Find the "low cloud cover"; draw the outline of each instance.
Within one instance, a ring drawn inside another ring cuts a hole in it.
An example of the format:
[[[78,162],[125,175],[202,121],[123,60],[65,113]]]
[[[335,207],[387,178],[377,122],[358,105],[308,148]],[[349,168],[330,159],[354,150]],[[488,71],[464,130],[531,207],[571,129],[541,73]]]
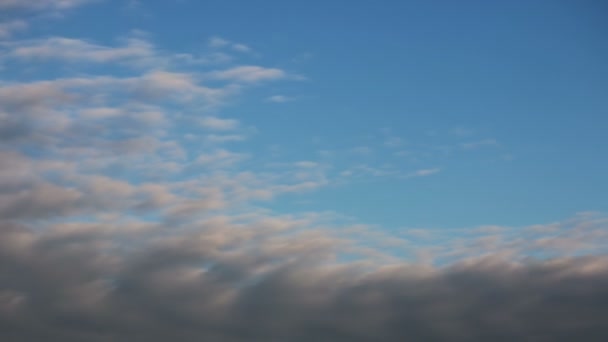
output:
[[[147,227],[70,225],[41,234],[21,225],[4,223],[2,227],[0,277],[3,288],[0,294],[0,334],[6,341],[35,341],[41,339],[56,341],[163,341],[167,339],[229,341],[306,341],[491,340],[511,340],[568,341],[574,339],[601,341],[607,337],[608,259],[600,256],[512,262],[493,255],[441,268],[404,263],[381,266],[355,262],[337,263],[331,260],[333,241],[327,237],[303,234],[281,238],[271,235],[276,228],[262,222],[258,225],[236,227],[225,224],[201,224],[195,231],[141,241],[139,235]],[[110,231],[137,235],[113,240]]]

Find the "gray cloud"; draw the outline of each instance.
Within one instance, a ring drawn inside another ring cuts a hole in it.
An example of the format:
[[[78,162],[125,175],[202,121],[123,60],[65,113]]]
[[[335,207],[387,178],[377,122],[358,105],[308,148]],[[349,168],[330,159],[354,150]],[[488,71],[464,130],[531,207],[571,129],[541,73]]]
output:
[[[608,328],[605,324],[608,313],[608,259],[599,256],[516,263],[497,258],[485,258],[441,268],[426,267],[403,264],[364,270],[355,263],[335,264],[320,256],[331,247],[314,242],[300,248],[272,250],[272,238],[262,235],[255,249],[248,249],[227,226],[218,226],[206,232],[153,240],[134,249],[122,250],[119,241],[98,234],[96,230],[67,233],[35,233],[23,226],[4,222],[0,232],[0,339],[8,341],[36,341],[43,337],[51,341],[163,341],[169,339],[188,341],[364,341],[443,340],[466,341],[509,340],[570,341],[574,339],[601,341],[608,339]],[[211,239],[214,230],[233,235],[225,241]],[[303,239],[286,239],[283,243],[299,244]]]

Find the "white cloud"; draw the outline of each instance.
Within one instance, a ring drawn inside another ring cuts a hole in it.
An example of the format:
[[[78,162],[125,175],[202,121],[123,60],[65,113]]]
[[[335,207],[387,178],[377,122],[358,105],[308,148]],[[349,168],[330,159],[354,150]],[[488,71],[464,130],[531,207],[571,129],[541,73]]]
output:
[[[238,66],[233,68],[221,71],[217,71],[209,73],[209,77],[216,79],[248,83],[254,83],[262,81],[283,79],[287,77],[286,72],[280,69],[274,68],[268,68],[257,66]]]
[[[203,127],[213,130],[224,131],[237,129],[239,125],[239,121],[234,119],[224,119],[216,117],[209,116],[201,119],[200,122]]]
[[[217,135],[219,134],[211,134],[206,136],[206,140],[212,143],[219,143],[234,142],[238,142],[246,140],[247,138],[246,136],[237,134]]]
[[[155,53],[151,44],[146,41],[140,39],[134,38],[127,39],[126,45],[118,47],[110,47],[94,44],[83,40],[58,37],[52,37],[42,40],[22,41],[12,47],[11,56],[23,59],[56,59],[72,61],[78,61],[102,63],[133,59],[140,59],[148,57],[152,57]]]
[[[81,115],[88,118],[99,119],[109,118],[116,117],[124,115],[124,111],[118,108],[106,107],[100,107],[98,108],[87,108],[81,111]]]
[[[232,47],[233,50],[241,52],[251,52],[251,48],[243,44],[233,44]]]
[[[215,48],[219,48],[224,47],[230,44],[230,42],[229,41],[219,37],[213,37],[209,39],[209,46]]]
[[[218,49],[227,48],[237,52],[246,53],[252,52],[252,49],[248,46],[244,44],[232,42],[223,38],[215,36],[209,39],[208,45],[212,48]]]

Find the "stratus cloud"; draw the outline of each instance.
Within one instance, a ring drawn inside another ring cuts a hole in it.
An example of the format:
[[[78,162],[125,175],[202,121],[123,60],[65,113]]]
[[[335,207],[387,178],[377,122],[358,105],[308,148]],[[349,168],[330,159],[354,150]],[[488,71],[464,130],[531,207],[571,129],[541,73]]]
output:
[[[402,341],[453,340],[457,341],[524,340],[536,337],[552,341],[570,341],[579,337],[589,341],[604,341],[608,336],[605,320],[608,312],[602,300],[608,296],[608,259],[601,257],[570,258],[516,263],[497,258],[483,258],[442,268],[398,264],[370,269],[361,264],[339,264],[330,262],[333,248],[341,244],[339,240],[318,234],[277,235],[276,227],[289,227],[283,224],[249,229],[221,219],[200,224],[199,232],[140,241],[148,230],[139,231],[130,249],[124,249],[103,230],[67,227],[40,235],[19,224],[2,223],[0,231],[0,337],[4,340],[35,341],[40,339],[68,341],[161,341],[178,338],[182,341],[210,340],[224,342],[285,340],[290,341]]]

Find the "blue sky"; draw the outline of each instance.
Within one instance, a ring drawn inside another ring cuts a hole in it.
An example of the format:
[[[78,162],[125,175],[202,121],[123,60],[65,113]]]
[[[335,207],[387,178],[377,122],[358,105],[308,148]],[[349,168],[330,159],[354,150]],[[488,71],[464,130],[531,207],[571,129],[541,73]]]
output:
[[[364,1],[126,0],[0,0],[0,322],[7,321],[8,337],[28,341],[51,335],[66,341],[100,341],[165,340],[182,336],[184,341],[400,341],[411,335],[416,340],[525,340],[535,336],[565,337],[570,319],[559,314],[576,312],[591,333],[606,331],[596,318],[606,317],[605,309],[578,305],[606,299],[606,285],[608,233],[608,56],[606,6],[599,1]],[[498,293],[499,312],[485,312],[490,305],[478,293]],[[404,300],[414,307],[409,314],[390,304]],[[554,292],[572,299],[551,306]],[[585,291],[568,286],[589,281]],[[531,303],[525,310],[510,303]],[[17,276],[11,265],[21,265]]]
[[[315,163],[314,170],[323,182],[314,189],[260,204],[281,213],[331,211],[389,230],[417,227],[460,228],[490,224],[520,226],[565,219],[579,212],[607,210],[606,149],[608,71],[607,48],[603,38],[607,28],[597,10],[603,7],[593,2],[544,1],[531,3],[520,0],[496,5],[473,0],[465,3],[387,2],[375,4],[345,2],[288,4],[277,0],[256,4],[245,1],[171,1],[100,1],[59,14],[32,17],[27,29],[7,30],[5,47],[25,42],[41,44],[43,40],[64,37],[111,49],[133,39],[154,47],[159,54],[184,54],[210,60],[204,63],[174,62],[167,69],[201,75],[212,69],[261,65],[284,74],[244,83],[257,84],[213,108],[185,107],[190,113],[233,121],[240,126],[239,141],[226,142],[228,150],[249,155],[241,170],[271,171],[273,165],[305,161]],[[71,58],[77,64],[64,66],[62,57],[28,57],[24,60],[5,58],[4,80],[85,75],[134,75],[133,70],[116,60],[106,61]],[[184,136],[202,131],[181,121],[170,128],[191,158],[200,143],[187,141]],[[172,103],[171,111],[184,110]],[[7,17],[20,15],[15,9]]]
[[[355,180],[344,180],[344,184],[332,184],[310,193],[285,198],[265,205],[282,212],[330,210],[353,216],[364,222],[392,228],[429,226],[450,228],[490,224],[525,225],[567,218],[581,211],[607,211],[606,151],[608,102],[606,26],[598,2],[542,1],[537,2],[515,1],[500,4],[470,1],[460,3],[411,1],[407,2],[355,3],[345,1],[288,3],[268,0],[261,4],[246,1],[172,2],[153,1],[125,3],[107,1],[78,9],[76,15],[32,28],[31,36],[55,34],[82,39],[110,46],[134,30],[142,31],[159,50],[204,53],[213,37],[243,45],[252,49],[226,65],[257,64],[280,69],[302,78],[263,86],[241,95],[222,109],[221,114],[258,130],[248,141],[230,147],[260,156],[267,155],[269,149],[280,147],[281,155],[267,160],[293,162],[305,160],[324,164],[332,182],[338,182],[339,173],[353,167],[386,168],[403,175],[425,169],[438,171],[425,177],[374,176],[371,171]],[[370,149],[365,153],[348,153],[357,148]],[[286,102],[276,103],[265,100],[273,96]],[[323,151],[333,154],[324,158]]]

